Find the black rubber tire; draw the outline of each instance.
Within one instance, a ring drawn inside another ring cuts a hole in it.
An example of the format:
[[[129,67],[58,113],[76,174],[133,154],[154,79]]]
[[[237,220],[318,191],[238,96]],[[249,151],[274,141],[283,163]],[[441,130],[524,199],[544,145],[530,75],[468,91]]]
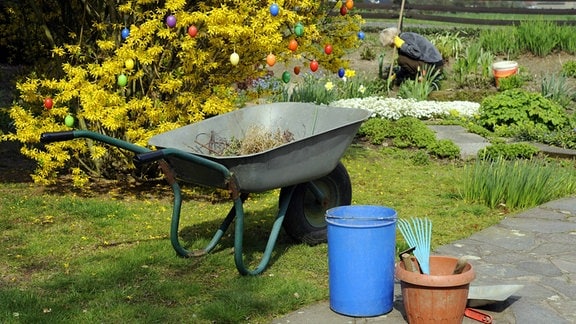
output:
[[[352,188],[349,175],[342,163],[339,163],[335,169],[329,174],[311,182],[296,185],[285,216],[283,226],[288,235],[295,241],[313,245],[327,242],[327,227],[325,219],[325,213],[329,208],[351,204]],[[323,201],[318,201],[310,189],[310,185],[314,185],[323,193],[324,197]],[[284,196],[289,188],[281,188],[280,199]]]

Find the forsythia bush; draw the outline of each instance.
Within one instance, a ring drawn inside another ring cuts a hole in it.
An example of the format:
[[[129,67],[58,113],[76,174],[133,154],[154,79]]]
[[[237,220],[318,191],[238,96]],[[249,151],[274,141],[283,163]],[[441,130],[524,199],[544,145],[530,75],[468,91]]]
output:
[[[68,130],[67,126],[94,131],[143,146],[151,136],[216,115],[226,113],[238,108],[235,102],[238,93],[235,85],[268,74],[267,56],[273,53],[279,65],[294,59],[306,70],[315,59],[325,71],[335,72],[348,66],[341,58],[347,51],[359,45],[358,33],[363,20],[351,10],[342,13],[341,8],[347,3],[312,0],[283,0],[271,1],[253,0],[195,1],[188,3],[184,0],[121,0],[114,14],[92,22],[93,30],[75,36],[78,43],[57,45],[52,51],[54,58],[62,60],[60,78],[31,76],[17,85],[21,99],[11,107],[10,114],[15,126],[15,132],[3,136],[1,140],[15,140],[23,143],[22,154],[37,161],[38,167],[33,177],[38,183],[51,183],[62,170],[71,174],[78,185],[84,183],[89,176],[115,177],[119,172],[126,173],[134,169],[131,154],[89,140],[78,140],[39,145],[41,133]],[[328,43],[332,46],[331,52],[324,48]],[[288,46],[295,40],[298,48]],[[235,65],[233,54],[239,57]],[[47,98],[51,99],[53,107],[47,102]]]

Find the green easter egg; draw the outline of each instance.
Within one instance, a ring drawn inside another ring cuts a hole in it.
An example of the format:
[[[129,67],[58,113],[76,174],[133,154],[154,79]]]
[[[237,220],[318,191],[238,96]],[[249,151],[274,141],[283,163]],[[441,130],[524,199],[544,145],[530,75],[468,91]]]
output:
[[[65,118],[65,125],[68,127],[72,128],[74,124],[74,117],[70,115],[67,115]]]
[[[291,77],[289,72],[288,71],[284,71],[282,75],[282,80],[286,83],[288,83],[289,82]]]
[[[304,27],[301,23],[297,23],[294,28],[294,33],[299,37],[303,35],[304,31]]]
[[[126,86],[127,82],[127,76],[123,74],[120,74],[117,79],[117,82],[118,86],[122,87]]]

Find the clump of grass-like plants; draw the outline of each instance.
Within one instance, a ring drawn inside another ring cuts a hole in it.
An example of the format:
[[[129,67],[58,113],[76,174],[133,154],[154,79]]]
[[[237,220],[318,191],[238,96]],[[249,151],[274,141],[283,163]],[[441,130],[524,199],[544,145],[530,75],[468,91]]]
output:
[[[415,79],[408,79],[402,82],[398,93],[399,97],[406,99],[414,99],[420,101],[426,100],[432,91],[439,89],[439,80],[441,76],[441,71],[431,66],[426,66],[421,71],[420,68]]]
[[[523,22],[518,26],[518,34],[520,43],[524,45],[532,54],[543,57],[549,54],[558,46],[559,42],[558,31],[559,27],[554,22],[541,19],[537,19]]]
[[[496,208],[501,205],[511,210],[529,208],[576,192],[576,175],[573,169],[559,167],[557,163],[542,159],[519,159],[511,161],[503,158],[495,159],[480,159],[466,168],[461,195],[467,201],[484,203],[490,208]]]

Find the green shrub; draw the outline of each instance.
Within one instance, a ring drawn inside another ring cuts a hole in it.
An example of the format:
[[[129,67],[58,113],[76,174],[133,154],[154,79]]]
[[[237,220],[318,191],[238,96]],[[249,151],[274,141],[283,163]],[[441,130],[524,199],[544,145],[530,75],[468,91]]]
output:
[[[568,116],[565,109],[557,103],[544,97],[539,93],[533,93],[518,89],[504,91],[486,98],[482,101],[479,112],[478,123],[489,130],[494,131],[499,127],[507,127],[513,125],[523,126],[524,125],[535,125],[552,130],[561,128],[569,123]]]
[[[571,61],[567,61],[564,63],[562,65],[561,71],[564,76],[569,77],[576,77],[576,60],[569,60]]]
[[[393,125],[392,134],[393,132],[393,145],[399,147],[404,148],[408,147],[423,148],[429,147],[435,143],[436,139],[435,133],[427,127],[425,123],[416,118],[410,117],[404,117],[397,120]]]
[[[529,159],[538,154],[540,150],[536,147],[530,144],[526,143],[497,143],[486,147],[480,151],[479,150],[478,157],[481,159],[494,160],[499,159],[512,160],[520,158],[523,159]]]
[[[392,124],[393,122],[387,119],[377,118],[370,118],[362,124],[357,134],[361,137],[365,137],[371,144],[378,145],[382,144],[386,139],[392,137]]]
[[[498,81],[498,87],[499,91],[503,91],[513,89],[517,89],[522,87],[524,83],[523,77],[517,74],[515,74],[504,78],[500,78]]]
[[[460,149],[453,141],[446,139],[440,139],[433,144],[428,147],[428,151],[432,154],[440,158],[445,158],[454,159],[460,157]]]
[[[429,165],[430,163],[430,157],[428,153],[422,150],[417,150],[410,158],[410,159],[414,165],[420,165],[418,166]]]
[[[358,132],[359,137],[364,137],[372,144],[379,145],[388,140],[397,148],[424,148],[428,149],[436,144],[436,137],[434,132],[428,128],[424,122],[416,118],[410,117],[404,117],[395,121],[391,121],[387,119],[375,118],[371,118],[362,124]]]

